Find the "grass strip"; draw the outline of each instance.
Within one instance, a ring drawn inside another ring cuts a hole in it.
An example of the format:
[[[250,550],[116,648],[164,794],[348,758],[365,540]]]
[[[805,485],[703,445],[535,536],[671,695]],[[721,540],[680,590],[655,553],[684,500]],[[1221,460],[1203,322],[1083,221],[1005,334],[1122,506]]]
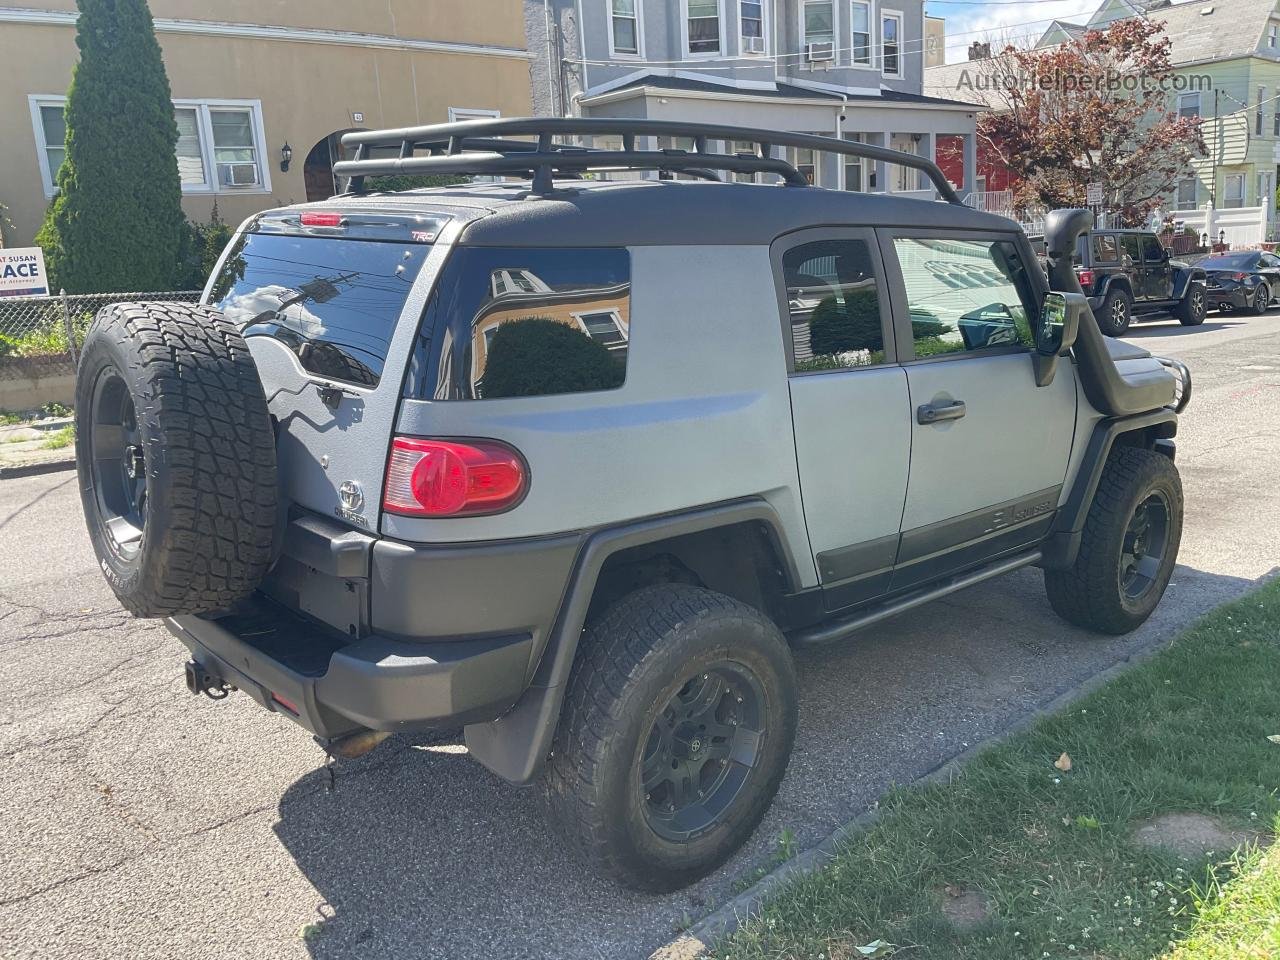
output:
[[[866,956],[912,958],[1149,960],[1167,953],[1178,960],[1280,956],[1276,944],[1280,862],[1248,842],[1242,852],[1186,855],[1136,841],[1135,831],[1166,814],[1199,814],[1235,840],[1280,832],[1280,744],[1267,738],[1280,734],[1280,580],[1199,620],[1167,649],[1059,713],[977,756],[951,783],[894,789],[881,803],[881,815],[870,829],[845,845],[825,868],[787,884],[749,921],[716,949],[721,960],[844,960]]]

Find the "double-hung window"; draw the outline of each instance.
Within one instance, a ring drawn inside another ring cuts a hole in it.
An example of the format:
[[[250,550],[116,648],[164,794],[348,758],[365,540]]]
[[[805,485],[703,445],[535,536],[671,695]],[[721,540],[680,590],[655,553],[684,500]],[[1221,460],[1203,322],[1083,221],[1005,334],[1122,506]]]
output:
[[[872,65],[871,4],[865,0],[851,0],[850,10],[851,24],[851,64],[862,65],[868,66]]]
[[[1240,208],[1244,206],[1245,174],[1227,174],[1224,179],[1224,195],[1222,207],[1227,208]]]
[[[1280,138],[1280,87],[1277,87],[1274,92],[1273,107],[1273,136]]]
[[[1264,124],[1264,111],[1265,91],[1264,87],[1259,86],[1257,89],[1257,95],[1255,125],[1255,135],[1259,137],[1263,136]]]
[[[1200,116],[1201,96],[1199,92],[1180,94],[1178,102],[1178,116],[1181,118],[1197,118]]]
[[[864,161],[862,157],[849,155],[844,155],[842,159],[844,170],[844,190],[861,192],[867,189],[864,179]],[[850,142],[863,142],[865,137],[860,133],[845,133],[843,138]]]
[[[1273,22],[1268,24],[1267,35],[1267,47],[1271,50],[1280,50],[1280,24]]]
[[[834,43],[835,36],[834,27],[834,0],[803,0],[802,12],[803,41],[806,48],[811,44]]]
[[[882,11],[881,20],[881,42],[882,74],[887,77],[902,77],[901,50],[901,43],[903,18],[901,12]]]
[[[767,52],[765,9],[765,0],[739,0],[739,24],[742,54],[763,54]]]
[[[639,5],[642,0],[610,0],[610,42],[612,55],[640,56],[639,21]]]
[[[1197,191],[1198,181],[1194,178],[1187,178],[1179,181],[1177,187],[1176,202],[1178,210],[1193,210],[1197,208]]]
[[[720,0],[684,0],[686,14],[685,18],[687,53],[692,56],[711,56],[721,53],[720,18]]]
[[[174,100],[174,116],[177,132],[175,155],[182,190],[186,193],[267,192],[271,189],[268,165],[265,161],[265,145],[260,102],[243,100],[182,100]],[[46,196],[52,197],[56,190],[56,176],[64,155],[65,125],[63,113],[66,98],[59,96],[29,97]]]

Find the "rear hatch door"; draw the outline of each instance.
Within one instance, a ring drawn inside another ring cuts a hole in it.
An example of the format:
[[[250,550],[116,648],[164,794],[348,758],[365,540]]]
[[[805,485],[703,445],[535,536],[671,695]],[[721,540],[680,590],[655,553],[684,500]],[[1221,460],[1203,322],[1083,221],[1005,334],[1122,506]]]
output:
[[[407,362],[434,276],[444,258],[451,222],[446,214],[302,209],[260,215],[237,236],[206,288],[205,299],[241,329],[257,366],[277,429],[277,454],[283,499],[372,534],[376,532],[383,474]]]

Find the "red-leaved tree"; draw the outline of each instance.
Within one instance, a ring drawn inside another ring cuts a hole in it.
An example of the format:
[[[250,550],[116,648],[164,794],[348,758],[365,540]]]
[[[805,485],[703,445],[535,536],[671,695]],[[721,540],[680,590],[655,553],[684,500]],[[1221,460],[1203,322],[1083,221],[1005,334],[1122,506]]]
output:
[[[1000,56],[986,62],[994,73],[986,81],[996,87],[986,96],[994,109],[979,116],[978,136],[994,157],[1007,166],[1017,182],[1015,200],[1018,206],[1060,207],[1085,205],[1087,183],[1102,184],[1105,209],[1117,212],[1128,226],[1143,222],[1189,171],[1192,159],[1206,152],[1197,118],[1181,118],[1169,109],[1176,83],[1170,60],[1170,43],[1161,24],[1138,17],[1112,22],[1105,30],[1088,30],[1083,36],[1055,48],[1032,50],[1006,48]]]

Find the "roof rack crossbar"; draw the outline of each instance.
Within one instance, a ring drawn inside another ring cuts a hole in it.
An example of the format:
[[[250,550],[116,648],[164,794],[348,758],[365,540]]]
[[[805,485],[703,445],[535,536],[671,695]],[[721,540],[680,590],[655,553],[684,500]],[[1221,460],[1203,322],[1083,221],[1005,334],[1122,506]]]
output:
[[[483,118],[451,123],[377,131],[356,131],[343,135],[343,146],[356,149],[353,159],[334,163],[334,174],[351,178],[349,189],[359,192],[366,176],[439,173],[479,175],[501,174],[531,177],[535,194],[549,194],[555,173],[620,170],[699,171],[695,177],[715,171],[776,174],[789,186],[809,185],[793,164],[772,155],[776,148],[801,148],[905,166],[925,173],[943,200],[960,205],[959,196],[935,163],[926,158],[860,142],[815,135],[724,125],[655,120],[602,118]],[[636,137],[677,137],[693,139],[693,151],[637,149]],[[622,149],[604,149],[557,143],[556,138],[601,137],[620,136]],[[709,150],[710,141],[722,141],[729,153]],[[751,143],[755,156],[737,150],[741,143]]]

